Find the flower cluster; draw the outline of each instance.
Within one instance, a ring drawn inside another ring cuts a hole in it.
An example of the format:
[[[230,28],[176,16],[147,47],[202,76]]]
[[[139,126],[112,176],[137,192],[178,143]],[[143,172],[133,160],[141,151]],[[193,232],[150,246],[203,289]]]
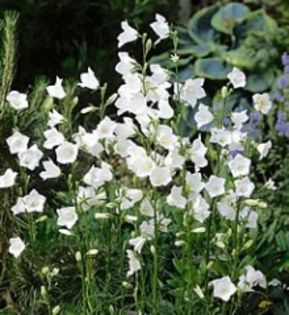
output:
[[[116,93],[106,102],[115,104],[116,116],[101,115],[97,124],[92,129],[77,125],[72,136],[64,133],[60,127],[67,118],[57,107],[50,111],[43,138],[34,145],[29,137],[16,128],[6,140],[10,153],[17,161],[17,171],[8,168],[0,178],[0,189],[21,185],[20,173],[39,176],[42,181],[66,178],[73,183],[71,191],[67,193],[66,203],[55,210],[56,224],[64,236],[77,235],[79,220],[92,210],[96,220],[109,220],[113,217],[123,218],[131,227],[128,237],[124,242],[128,261],[126,274],[128,278],[143,276],[142,270],[147,267],[144,259],[148,247],[153,258],[153,282],[152,287],[154,308],[158,297],[159,252],[166,239],[163,235],[170,234],[175,246],[182,249],[190,270],[195,262],[203,274],[190,277],[191,291],[196,293],[191,299],[209,299],[213,286],[213,296],[226,302],[234,297],[252,291],[257,287],[266,288],[267,282],[262,272],[250,265],[242,266],[240,261],[249,239],[248,230],[258,228],[258,209],[265,204],[255,198],[256,186],[252,179],[253,162],[250,157],[251,152],[258,154],[261,160],[270,153],[272,142],[256,144],[246,131],[245,126],[250,118],[246,110],[221,113],[205,102],[205,79],[192,77],[184,82],[179,82],[177,74],[156,64],[141,64],[125,51],[121,51],[115,69],[123,81]],[[41,194],[34,186],[18,197],[10,211],[16,216],[44,212],[48,199],[44,190]],[[121,48],[128,43],[142,39],[145,58],[152,48],[152,40],[138,32],[125,21],[121,26],[123,31],[118,38],[118,47]],[[228,84],[219,92],[224,103],[228,96],[246,85],[246,74],[235,67],[228,76]],[[195,110],[194,118],[198,131],[194,137],[183,137],[178,123],[182,114],[189,106]],[[254,113],[265,119],[272,106],[269,94],[254,94],[252,101]],[[155,44],[174,35],[164,17],[156,14],[156,20],[150,25],[157,37]],[[77,89],[87,89],[94,92],[102,88],[92,69],[88,68],[87,72],[81,74]],[[62,79],[57,76],[55,84],[47,87],[47,94],[57,105],[68,96]],[[16,111],[23,111],[29,107],[27,95],[12,90],[7,97],[7,102]],[[232,268],[220,268],[218,276],[209,269],[215,262],[213,252],[230,257]],[[17,234],[10,239],[9,252],[17,258],[25,253],[25,242]],[[73,171],[84,157],[92,162],[78,178]],[[193,234],[197,236],[200,248],[195,248],[191,238]],[[91,106],[81,110],[82,115],[91,114]],[[96,254],[101,251],[101,247],[89,251]],[[83,259],[80,253],[76,253],[77,262]],[[193,262],[193,253],[202,257]],[[192,296],[185,287],[185,296]]]

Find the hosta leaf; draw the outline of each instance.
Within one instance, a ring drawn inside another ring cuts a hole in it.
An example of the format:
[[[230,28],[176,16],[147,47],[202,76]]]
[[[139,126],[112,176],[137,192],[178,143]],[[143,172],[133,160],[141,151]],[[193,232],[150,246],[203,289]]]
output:
[[[239,68],[251,69],[255,67],[256,65],[256,59],[255,61],[256,52],[255,50],[244,47],[240,47],[240,48],[226,52],[222,55],[222,59],[224,60],[228,63]]]
[[[195,72],[194,68],[190,65],[190,66],[184,68],[179,71],[178,76],[179,81],[183,82],[190,78],[194,77],[195,76]]]
[[[250,11],[248,7],[240,3],[230,3],[220,9],[212,18],[212,19],[211,23],[214,28],[219,31],[228,34],[232,34],[235,26],[240,23],[245,19],[247,15]]]
[[[196,75],[200,77],[202,77],[210,79],[221,80],[226,79],[226,78],[228,74],[232,69],[232,67],[219,58],[206,58],[202,59],[198,59],[195,64]]]
[[[193,55],[196,57],[201,58],[206,56],[210,53],[210,49],[209,45],[205,44],[201,44],[203,45],[191,45],[182,47],[178,50],[178,54],[181,55]]]
[[[191,19],[188,24],[188,32],[191,37],[199,44],[208,42],[213,40],[216,34],[215,30],[212,28],[211,24],[211,20],[212,16],[216,13],[219,7],[219,5],[214,5],[203,9],[197,12]]]
[[[245,89],[253,93],[261,92],[265,91],[271,87],[274,82],[274,71],[271,69],[267,70],[269,71],[251,74],[247,77],[247,85],[246,83]]]
[[[271,33],[275,32],[277,29],[277,25],[275,21],[269,16],[268,16],[264,10],[257,10],[259,11],[255,11],[248,14],[242,26],[242,28],[245,32],[245,36],[252,33],[260,33],[264,34]]]

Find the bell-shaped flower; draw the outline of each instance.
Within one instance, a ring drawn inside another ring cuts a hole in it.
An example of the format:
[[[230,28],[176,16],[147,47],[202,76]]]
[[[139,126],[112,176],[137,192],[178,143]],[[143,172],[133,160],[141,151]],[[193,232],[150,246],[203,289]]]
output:
[[[209,123],[213,121],[214,117],[210,111],[208,106],[206,106],[202,104],[200,104],[198,108],[198,110],[195,115],[194,118],[197,124],[197,128],[199,129],[204,126],[209,124]]]
[[[25,245],[25,244],[20,237],[12,237],[14,238],[10,238],[9,242],[10,244],[8,250],[9,253],[11,254],[16,258],[18,258],[24,250],[26,246]]]
[[[15,181],[17,176],[17,172],[15,172],[10,168],[6,170],[4,174],[0,176],[0,189],[5,188],[11,187],[15,185]]]
[[[223,178],[215,176],[216,175],[211,175],[205,187],[206,190],[212,199],[213,198],[222,195],[225,193],[225,184],[226,180]]]
[[[251,163],[251,160],[241,155],[242,154],[238,154],[230,161],[229,161],[228,165],[233,176],[234,177],[246,176],[249,175]]]
[[[97,90],[99,87],[99,82],[95,75],[95,74],[91,68],[89,66],[87,72],[85,72],[80,75],[80,79],[81,81],[78,85],[83,88],[87,88],[93,90]]]
[[[57,162],[59,162],[61,164],[70,164],[75,162],[77,158],[78,152],[78,146],[72,143],[68,142],[64,142],[54,151],[56,152],[56,156]]]
[[[157,14],[155,16],[155,20],[154,22],[150,24],[150,26],[159,38],[159,40],[165,39],[165,38],[169,37],[170,31],[170,29],[168,23],[163,15]]]
[[[249,198],[253,192],[255,187],[254,183],[247,177],[244,177],[244,178],[236,180],[235,179],[235,183],[236,193],[238,197],[244,197]]]
[[[40,177],[44,180],[50,179],[52,178],[56,178],[60,176],[61,172],[60,168],[51,160],[49,160],[42,162],[42,163],[45,170],[40,173]]]
[[[63,134],[56,129],[55,128],[51,128],[51,129],[44,131],[44,135],[46,139],[44,143],[43,142],[43,147],[47,149],[51,149],[62,144],[65,140]]]
[[[141,269],[141,265],[139,260],[136,256],[135,252],[131,250],[127,250],[126,252],[129,260],[129,271],[127,273],[127,277],[129,277],[136,273],[137,272]]]
[[[64,121],[64,116],[54,109],[47,115],[49,115],[48,126],[52,128],[61,123]]]
[[[263,114],[268,114],[268,113],[272,107],[272,103],[270,99],[270,95],[268,93],[258,94],[258,93],[253,95],[253,100],[255,109]]]
[[[49,96],[54,97],[52,98],[63,99],[66,95],[66,94],[62,85],[63,79],[60,79],[57,75],[56,80],[56,81],[54,85],[51,85],[46,88],[47,92],[48,92]]]
[[[260,154],[259,159],[260,160],[266,157],[269,153],[271,148],[272,148],[272,144],[271,140],[268,141],[264,143],[260,143],[262,144],[257,145],[257,149],[259,153]]]
[[[7,145],[8,143],[9,150],[11,154],[17,154],[21,152],[26,151],[28,146],[29,141],[29,137],[26,136],[17,131],[15,131],[12,136],[11,136],[6,139]]]
[[[118,49],[127,43],[135,41],[138,37],[138,32],[133,28],[129,25],[127,21],[123,21],[122,23],[121,21],[121,27],[123,31],[117,38],[118,40]]]
[[[171,175],[171,171],[166,167],[161,167],[157,166],[153,168],[149,178],[152,185],[152,186],[157,187],[164,186],[168,185],[171,181],[172,179]]]
[[[194,108],[197,102],[197,100],[204,98],[206,95],[206,93],[203,87],[204,82],[204,78],[199,78],[195,79],[189,79],[185,82],[184,86],[181,89],[181,99],[187,104]]]
[[[61,226],[65,226],[69,230],[74,226],[78,219],[78,216],[75,207],[62,207],[64,208],[57,209],[58,218],[57,223],[57,225]]]
[[[213,292],[213,296],[227,302],[229,301],[232,295],[234,295],[237,290],[235,285],[232,282],[230,278],[231,277],[226,276],[226,277],[221,278],[211,281],[212,284],[214,289]]]
[[[245,73],[238,69],[239,68],[234,67],[233,69],[227,76],[231,83],[235,89],[243,87],[247,86],[246,85],[246,78]]]
[[[167,203],[172,206],[174,206],[181,209],[184,209],[186,205],[187,201],[187,199],[182,195],[182,191],[183,189],[180,185],[180,187],[174,185],[171,190],[170,194],[167,197]]]
[[[11,91],[7,96],[6,100],[8,101],[9,105],[18,111],[29,107],[28,101],[27,99],[27,95],[23,93],[21,93],[17,91]]]
[[[18,154],[18,155],[20,167],[21,166],[25,167],[32,171],[37,167],[39,166],[40,161],[43,156],[43,155],[42,151],[39,150],[37,145],[35,144],[26,150],[19,153]]]

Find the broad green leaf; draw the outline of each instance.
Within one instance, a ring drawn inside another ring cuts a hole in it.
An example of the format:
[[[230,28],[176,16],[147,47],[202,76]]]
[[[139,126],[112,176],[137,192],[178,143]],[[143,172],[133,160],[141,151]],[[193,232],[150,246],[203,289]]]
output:
[[[245,87],[245,89],[253,93],[262,92],[263,92],[270,88],[274,82],[275,77],[274,75],[274,71],[271,69],[267,70],[269,71],[263,72],[250,74],[247,78],[247,83]]]
[[[224,60],[231,65],[232,65],[239,68],[251,69],[255,67],[256,65],[256,51],[252,49],[241,46],[240,48],[233,50],[225,52],[222,56],[223,61]]]
[[[178,49],[178,54],[181,55],[189,55],[187,54],[193,55],[196,57],[201,58],[206,56],[210,53],[210,49],[209,45],[203,44],[201,45],[192,45],[180,47],[179,51]]]
[[[247,15],[250,11],[248,7],[240,3],[234,3],[234,2],[226,5],[219,10],[212,18],[212,19],[211,23],[214,28],[219,31],[228,34],[233,34],[233,30],[236,25],[242,22],[243,22]]]
[[[178,75],[178,79],[182,82],[186,81],[186,80],[195,76],[195,71],[193,67],[193,66],[190,65],[190,66],[184,68],[179,71]]]
[[[260,33],[264,34],[276,32],[278,27],[275,21],[263,10],[257,10],[259,11],[255,11],[248,14],[242,26],[242,28],[245,32],[245,36],[252,33]]]
[[[216,34],[215,30],[212,28],[211,24],[211,20],[212,16],[216,13],[219,7],[219,5],[214,5],[203,9],[197,12],[190,20],[188,24],[188,32],[191,37],[198,43],[200,44],[209,42],[214,40],[214,38]]]
[[[198,59],[195,64],[195,68],[196,74],[197,76],[215,80],[224,80],[232,69],[232,67],[219,58],[205,58],[203,59]]]

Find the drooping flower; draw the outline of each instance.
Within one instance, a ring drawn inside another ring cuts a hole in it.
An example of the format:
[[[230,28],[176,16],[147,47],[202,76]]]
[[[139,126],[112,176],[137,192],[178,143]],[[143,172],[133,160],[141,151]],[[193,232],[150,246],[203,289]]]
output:
[[[129,277],[136,273],[137,272],[141,269],[141,265],[135,253],[131,250],[126,250],[129,261],[129,271],[127,273],[127,277]]]
[[[127,21],[123,21],[122,23],[121,21],[121,27],[123,31],[117,38],[118,40],[118,49],[127,43],[135,41],[138,37],[138,32],[133,28],[129,25]]]
[[[78,85],[83,88],[87,88],[93,90],[97,90],[99,87],[99,82],[95,75],[95,74],[91,68],[89,66],[87,72],[85,72],[80,75],[80,79],[81,81]]]
[[[21,152],[26,151],[28,146],[29,141],[29,137],[26,136],[17,131],[15,131],[12,136],[11,136],[6,139],[7,145],[8,143],[9,150],[11,154],[17,154]]]
[[[159,38],[159,40],[162,40],[168,37],[169,37],[170,31],[170,29],[168,23],[163,15],[157,14],[155,16],[155,20],[154,22],[150,24],[150,26],[157,35]]]
[[[58,218],[57,223],[57,225],[61,226],[65,226],[69,229],[70,229],[74,226],[78,219],[78,216],[75,207],[62,207],[64,208],[57,209]]]
[[[21,254],[25,248],[26,247],[25,244],[20,237],[12,237],[14,238],[10,238],[9,243],[10,241],[10,245],[8,251],[11,254],[16,258],[18,258]]]
[[[212,199],[213,198],[219,196],[225,193],[225,184],[226,180],[223,178],[218,177],[214,175],[211,175],[208,182],[206,184],[205,188],[208,193]]]
[[[52,128],[59,124],[63,122],[64,118],[64,116],[59,113],[59,112],[54,109],[50,112],[49,113],[49,119],[47,125],[48,123],[48,126]]]
[[[44,180],[46,180],[52,178],[56,178],[60,176],[61,172],[60,168],[51,160],[49,160],[42,162],[42,163],[45,170],[40,173],[40,177]]]
[[[15,185],[15,181],[17,176],[17,172],[15,172],[10,168],[6,170],[4,174],[0,176],[0,189],[5,188],[11,187]]]
[[[271,140],[270,140],[265,143],[260,143],[262,144],[257,145],[257,149],[259,153],[260,154],[259,159],[260,160],[264,158],[268,155],[271,148],[272,148],[272,144]]]
[[[270,99],[270,97],[268,93],[258,94],[253,95],[254,106],[257,111],[259,111],[264,114],[268,114],[268,113],[272,107],[272,103]]]
[[[61,163],[62,164],[70,164],[75,162],[77,158],[78,152],[78,146],[72,143],[68,142],[63,142],[56,150],[55,149],[57,162]]]
[[[243,292],[249,292],[254,291],[252,287],[259,286],[264,289],[266,289],[267,285],[267,283],[265,275],[260,271],[249,265],[245,267],[246,272],[244,273],[246,274],[241,275],[239,279],[238,288]]]
[[[118,56],[119,56],[120,61],[118,63],[115,68],[116,72],[117,72],[122,75],[125,76],[129,74],[133,73],[133,69],[135,68],[136,62],[133,58],[131,58],[127,52],[119,52]]]
[[[210,206],[209,205],[206,201],[201,195],[197,195],[195,198],[194,196],[192,200],[193,204],[192,203],[193,211],[193,215],[196,220],[202,223],[210,216],[210,212],[209,210]]]
[[[171,190],[170,194],[167,197],[167,203],[172,206],[179,207],[177,208],[184,209],[185,207],[187,202],[186,198],[182,195],[182,189],[181,185],[180,187],[174,185]]]
[[[214,280],[211,282],[213,286],[214,290],[213,291],[213,296],[227,302],[230,300],[231,296],[235,294],[236,290],[237,290],[235,286],[232,282],[230,278],[231,277],[226,276],[225,277]]]
[[[28,101],[27,99],[27,95],[23,93],[21,93],[17,91],[11,91],[7,96],[7,98],[6,98],[11,107],[18,111],[29,107]]]
[[[63,99],[66,95],[66,94],[62,85],[63,79],[60,79],[57,75],[56,80],[56,81],[54,85],[51,85],[46,88],[47,92],[48,92],[49,96],[54,97],[52,98]]]
[[[238,69],[239,68],[234,67],[232,71],[227,76],[231,83],[235,89],[243,87],[245,87],[246,83],[246,78],[245,73]]]
[[[27,168],[32,171],[37,167],[39,166],[40,160],[41,160],[43,156],[43,152],[39,150],[37,145],[35,144],[23,152],[22,150],[18,155],[20,166],[26,167]]]

